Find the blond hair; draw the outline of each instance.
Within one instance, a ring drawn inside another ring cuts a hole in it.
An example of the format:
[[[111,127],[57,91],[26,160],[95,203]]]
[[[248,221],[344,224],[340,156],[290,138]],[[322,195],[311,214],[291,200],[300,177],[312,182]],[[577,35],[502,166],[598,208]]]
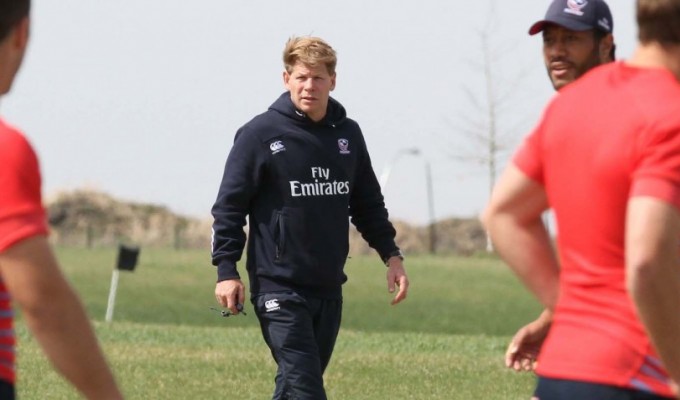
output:
[[[667,45],[680,45],[680,0],[637,0],[637,21],[639,30],[638,36],[641,43],[656,42]]]
[[[299,62],[312,67],[320,65],[325,65],[330,75],[335,74],[337,59],[335,50],[321,38],[308,36],[304,37],[297,37],[293,36],[286,43],[283,53],[283,58],[284,66],[287,72],[291,74],[295,64]]]

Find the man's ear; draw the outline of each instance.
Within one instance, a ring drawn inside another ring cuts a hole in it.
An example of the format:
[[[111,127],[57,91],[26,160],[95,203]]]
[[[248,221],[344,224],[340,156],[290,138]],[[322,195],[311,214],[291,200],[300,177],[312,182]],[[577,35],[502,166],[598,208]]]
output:
[[[331,78],[331,84],[330,91],[333,91],[336,85],[336,73],[333,73],[332,77]]]
[[[24,17],[13,29],[11,33],[11,39],[10,39],[15,50],[24,51],[27,46],[29,37],[29,32],[30,22],[28,17]]]
[[[614,45],[614,39],[612,34],[608,34],[600,40],[599,45],[599,58],[601,63],[605,63],[609,62],[614,61],[611,56],[612,49]]]
[[[283,72],[282,78],[283,76],[284,87],[285,85],[286,89],[290,90],[288,83],[288,82],[290,78],[290,74],[285,70]]]

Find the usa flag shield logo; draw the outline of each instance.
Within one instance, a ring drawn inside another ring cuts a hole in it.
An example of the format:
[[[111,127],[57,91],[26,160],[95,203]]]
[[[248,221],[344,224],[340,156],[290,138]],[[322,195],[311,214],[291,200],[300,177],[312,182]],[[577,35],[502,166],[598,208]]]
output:
[[[349,142],[347,139],[341,138],[338,140],[339,153],[342,154],[349,154],[350,152],[348,148],[349,146]]]
[[[578,16],[582,16],[584,14],[582,10],[588,3],[588,1],[586,0],[568,0],[567,3],[568,9],[567,7],[564,11]]]

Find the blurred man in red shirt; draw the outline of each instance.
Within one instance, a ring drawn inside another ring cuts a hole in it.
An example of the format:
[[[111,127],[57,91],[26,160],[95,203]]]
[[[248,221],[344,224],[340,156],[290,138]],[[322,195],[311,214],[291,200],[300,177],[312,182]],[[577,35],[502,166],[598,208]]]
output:
[[[680,234],[680,0],[637,0],[637,14],[640,43],[632,59],[598,67],[564,89],[551,101],[537,127],[527,138],[497,184],[483,219],[498,252],[531,291],[553,315],[552,327],[538,357],[536,398],[540,400],[669,399],[677,395],[676,381],[680,380],[680,347],[676,344],[680,333],[680,263],[678,245]],[[559,262],[552,247],[541,214],[551,207],[557,219]],[[573,1],[574,5],[586,6],[586,1]]]
[[[61,272],[46,239],[47,232],[46,217],[41,198],[41,180],[36,155],[23,135],[0,119],[0,399],[15,399],[15,340],[11,299],[17,303],[29,328],[56,369],[88,399],[123,399],[121,394],[107,365],[81,303]],[[0,4],[0,96],[7,93],[21,64],[29,37],[29,0],[3,0]]]

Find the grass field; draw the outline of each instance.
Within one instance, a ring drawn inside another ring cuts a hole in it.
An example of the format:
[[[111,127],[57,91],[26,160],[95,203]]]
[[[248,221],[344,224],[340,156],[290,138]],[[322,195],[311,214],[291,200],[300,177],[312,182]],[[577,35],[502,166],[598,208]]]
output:
[[[415,256],[406,261],[412,286],[408,300],[397,306],[390,306],[384,276],[385,269],[376,257],[351,259],[346,267],[349,280],[344,289],[345,304],[342,327],[333,358],[325,376],[329,398],[341,400],[418,399],[426,400],[473,399],[528,399],[534,384],[533,375],[512,373],[502,367],[502,358],[507,341],[516,328],[538,314],[539,308],[504,266],[495,258],[479,257],[470,258]],[[214,268],[210,266],[207,252],[143,249],[137,271],[121,273],[113,323],[103,323],[115,252],[112,248],[91,250],[60,248],[58,255],[65,272],[81,296],[119,381],[129,399],[271,399],[275,366],[263,341],[254,315],[223,318],[209,308],[214,305]],[[79,397],[49,367],[34,341],[19,322],[19,396],[23,399],[71,399]],[[246,303],[246,312],[253,309]]]

